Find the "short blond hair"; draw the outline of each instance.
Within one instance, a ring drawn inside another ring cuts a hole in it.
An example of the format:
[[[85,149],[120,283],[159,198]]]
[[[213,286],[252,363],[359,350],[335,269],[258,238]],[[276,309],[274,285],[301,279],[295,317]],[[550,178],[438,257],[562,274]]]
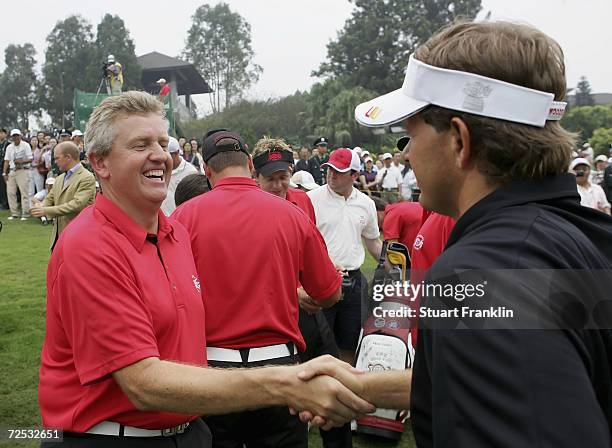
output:
[[[526,25],[500,21],[500,22],[457,23],[444,28],[431,38],[414,53],[416,59],[433,66],[474,73],[510,83],[553,94],[556,101],[562,101],[566,94],[564,55],[558,43],[537,29]],[[463,120],[469,128],[472,146],[479,170],[493,183],[503,183],[560,174],[566,171],[575,142],[576,135],[563,129],[558,121],[547,121],[543,128],[510,122],[446,109],[436,106],[430,106],[418,115],[439,132],[449,129],[451,118],[457,117]]]
[[[140,115],[155,114],[165,119],[165,113],[163,103],[154,96],[145,92],[135,91],[129,91],[116,96],[110,96],[106,98],[95,108],[88,121],[85,133],[85,145],[88,151],[88,156],[105,157],[110,153],[112,145],[116,136],[116,128],[114,125],[117,120],[126,116],[135,114]]]
[[[80,149],[76,144],[71,141],[64,141],[56,145],[54,149],[55,153],[59,150],[62,155],[68,155],[74,160],[78,162],[80,159]]]
[[[272,138],[265,136],[257,142],[254,147],[252,154],[253,158],[263,153],[269,152],[275,150],[284,150],[292,152],[292,150],[286,142],[281,138]]]

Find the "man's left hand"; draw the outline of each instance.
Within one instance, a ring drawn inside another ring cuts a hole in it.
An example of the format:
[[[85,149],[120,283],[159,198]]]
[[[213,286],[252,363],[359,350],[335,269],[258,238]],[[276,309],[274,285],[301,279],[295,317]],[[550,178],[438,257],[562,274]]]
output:
[[[40,206],[35,206],[30,209],[30,214],[33,216],[37,217],[41,217],[45,215],[44,207]]]

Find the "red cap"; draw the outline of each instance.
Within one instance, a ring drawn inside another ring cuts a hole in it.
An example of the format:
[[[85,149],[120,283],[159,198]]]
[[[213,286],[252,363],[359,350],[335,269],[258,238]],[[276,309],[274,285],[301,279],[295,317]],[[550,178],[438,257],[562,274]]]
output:
[[[338,148],[331,153],[329,160],[322,165],[327,165],[331,167],[337,171],[342,173],[347,172],[350,170],[360,171],[360,162],[359,157],[356,153],[351,150],[347,148]]]

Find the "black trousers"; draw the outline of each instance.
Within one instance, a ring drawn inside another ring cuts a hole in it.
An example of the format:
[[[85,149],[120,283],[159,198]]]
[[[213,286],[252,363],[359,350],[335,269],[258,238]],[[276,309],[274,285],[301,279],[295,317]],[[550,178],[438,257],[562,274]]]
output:
[[[53,448],[57,447],[66,448],[176,448],[212,448],[212,442],[211,432],[206,425],[201,419],[197,419],[192,422],[188,428],[183,434],[167,437],[125,437],[89,434],[81,434],[65,433],[63,442],[49,442],[41,444],[41,448]]]
[[[337,358],[339,357],[339,351],[332,332],[325,316],[321,311],[312,315],[309,314],[300,308],[299,320],[299,324],[302,335],[306,343],[306,350],[299,354],[300,362],[306,362],[312,359],[325,354],[329,354]],[[328,431],[321,429],[320,432],[324,448],[352,448],[352,435],[349,422],[341,427],[335,428]]]
[[[7,209],[9,208],[7,192],[7,185],[3,175],[2,177],[0,174],[0,209]],[[0,161],[2,164],[3,162],[4,161]]]
[[[308,442],[307,425],[301,422],[298,417],[290,414],[288,407],[284,406],[275,406],[251,411],[247,411],[216,416],[204,417],[204,420],[211,430],[213,437],[213,447],[218,448],[278,448],[308,448]],[[209,361],[210,366],[220,368],[247,368],[260,367],[268,365],[290,365],[299,363],[296,355],[287,357],[251,363],[237,363],[214,361]]]

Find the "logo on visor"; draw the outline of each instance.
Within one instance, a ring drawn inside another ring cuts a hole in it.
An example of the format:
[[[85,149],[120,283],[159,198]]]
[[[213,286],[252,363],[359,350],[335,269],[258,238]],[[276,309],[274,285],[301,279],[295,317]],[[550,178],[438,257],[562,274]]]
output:
[[[279,152],[270,152],[268,156],[268,161],[274,161],[281,160],[282,156],[283,155]]]
[[[372,106],[365,114],[365,116],[372,119],[376,119],[376,118],[379,114],[381,110],[381,108],[377,106]]]
[[[463,108],[476,112],[483,112],[485,104],[484,103],[484,99],[490,95],[492,91],[492,87],[484,84],[478,81],[468,83],[464,86],[463,91],[466,96],[463,103]]]

